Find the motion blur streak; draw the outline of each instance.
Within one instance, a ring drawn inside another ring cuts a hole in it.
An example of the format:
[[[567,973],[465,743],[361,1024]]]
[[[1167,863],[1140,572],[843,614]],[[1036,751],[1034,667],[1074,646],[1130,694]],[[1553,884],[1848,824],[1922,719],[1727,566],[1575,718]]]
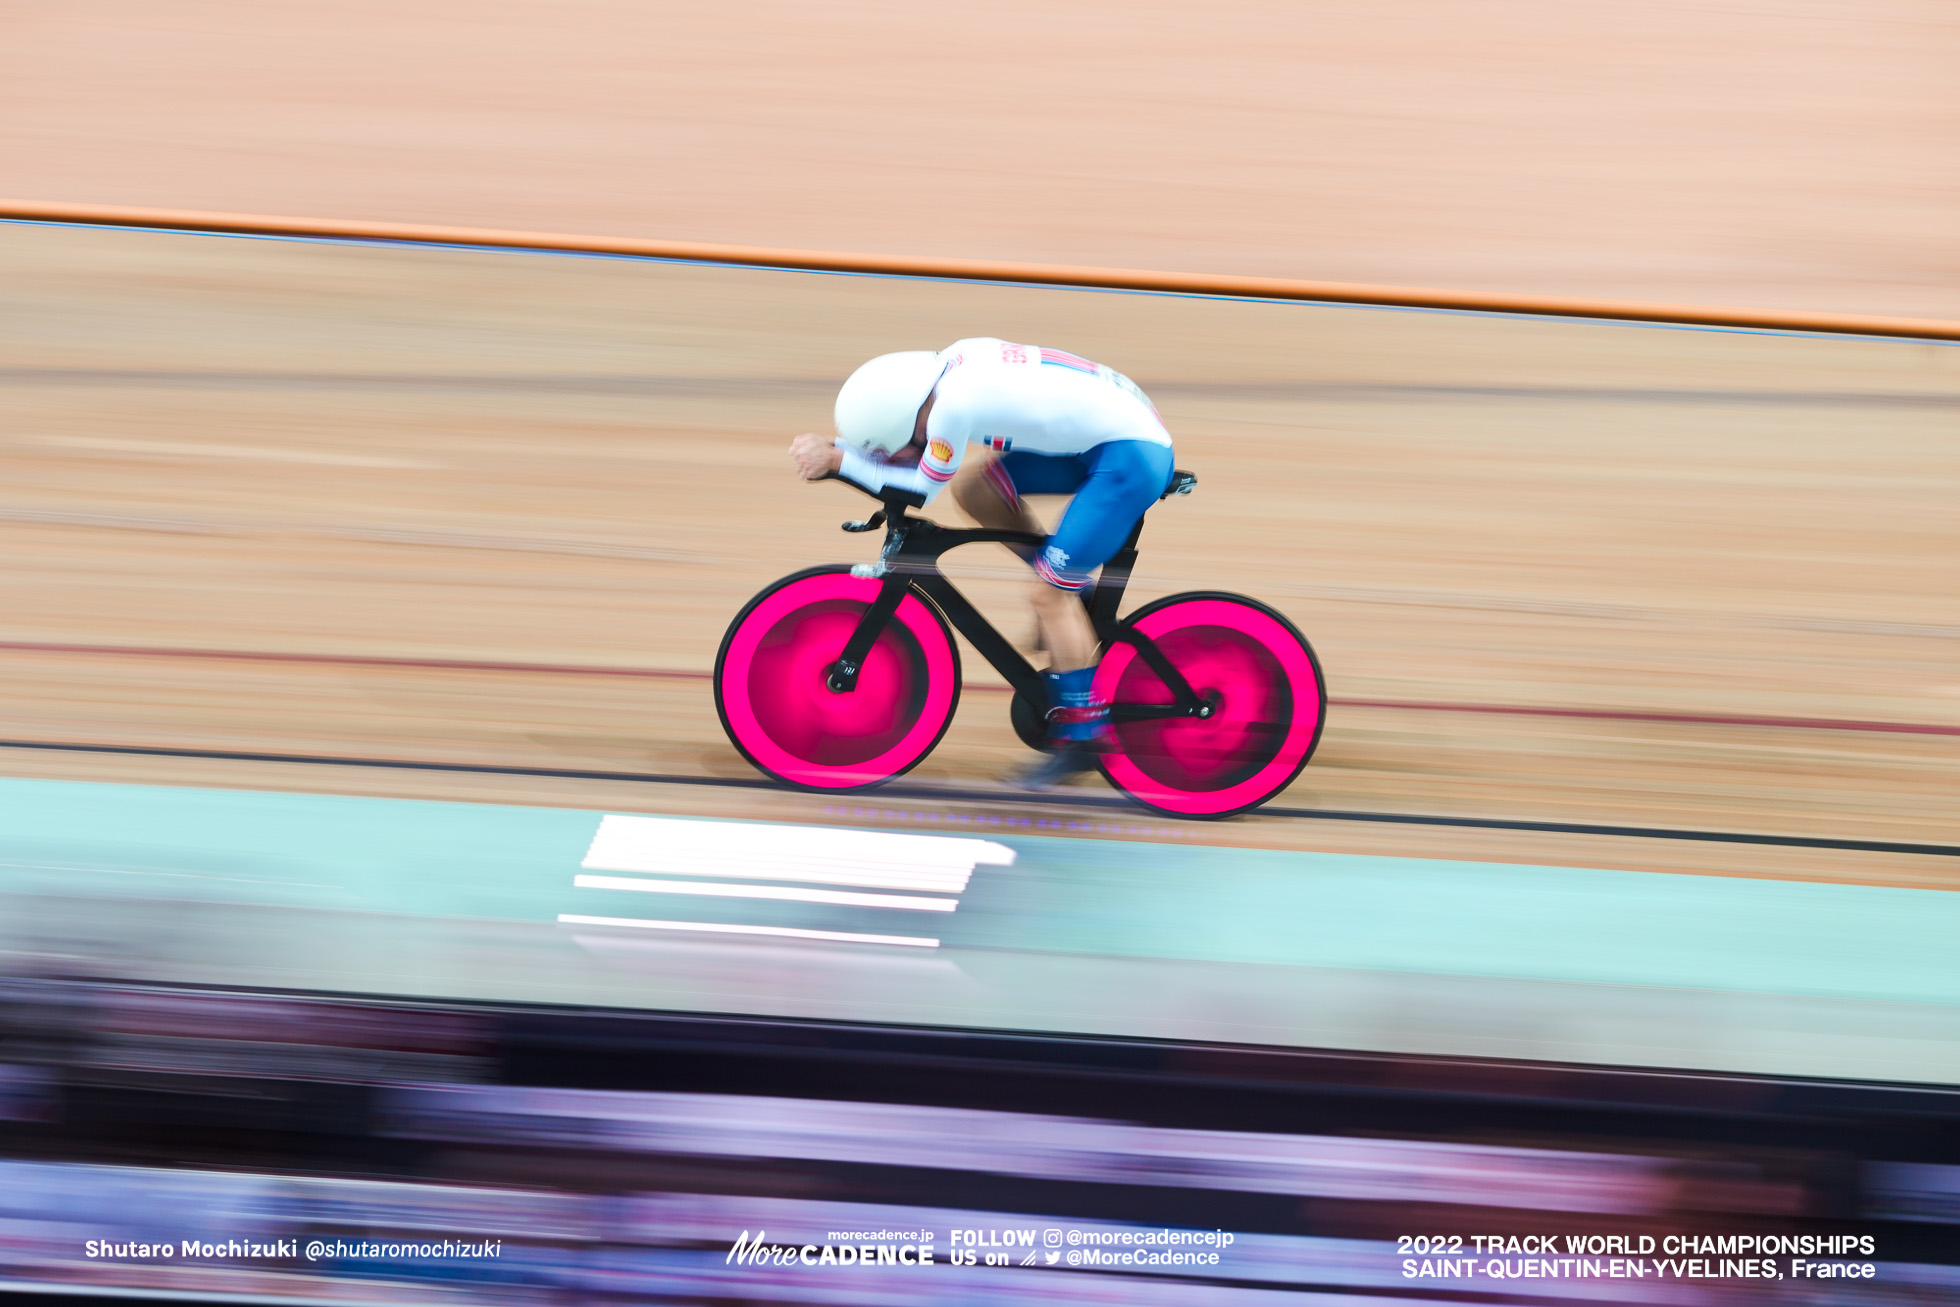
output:
[[[606,1093],[469,1087],[400,1091],[382,1100],[382,1132],[429,1139],[914,1166],[923,1157],[956,1169],[1099,1183],[1127,1183],[1383,1201],[1414,1201],[1636,1215],[1661,1211],[1679,1179],[1654,1159],[1443,1144],[1235,1132],[1152,1129],[1094,1120],[969,1110],[698,1095]],[[1757,1194],[1750,1206],[1768,1212],[1787,1212],[1795,1197],[1744,1171],[1725,1179]]]
[[[84,1290],[124,1301],[141,1292],[268,1301],[691,1304],[1105,1303],[1263,1307],[1309,1294],[1388,1303],[1528,1301],[1561,1305],[1930,1307],[1960,1294],[1951,1122],[1960,1117],[1956,1092],[1528,1065],[652,1016],[557,1007],[466,1008],[16,980],[0,993],[0,1275],[11,1288]],[[1852,1230],[1873,1241],[1878,1280],[1834,1287],[1664,1279],[1512,1282],[1485,1257],[1448,1282],[1407,1280],[1403,1235],[1442,1227],[1490,1235],[1651,1237],[1733,1232],[1797,1239]],[[1021,1256],[1149,1237],[1213,1241],[1216,1265],[1135,1265],[1090,1271]],[[738,1265],[730,1250],[741,1233],[793,1248],[930,1246],[929,1266]],[[1015,1246],[1004,1265],[951,1265],[963,1238]],[[1048,1112],[981,1106],[1037,1085]],[[100,1245],[171,1244],[171,1256],[88,1253]],[[429,1045],[447,1064],[393,1051]]]

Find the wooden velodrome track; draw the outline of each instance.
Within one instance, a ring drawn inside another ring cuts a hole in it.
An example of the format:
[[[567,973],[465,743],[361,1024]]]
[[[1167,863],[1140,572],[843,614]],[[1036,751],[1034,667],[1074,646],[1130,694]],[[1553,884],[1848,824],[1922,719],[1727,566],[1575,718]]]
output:
[[[1152,512],[1134,598],[1205,586],[1246,591],[1288,612],[1317,646],[1335,699],[1320,752],[1278,808],[1960,846],[1960,443],[1960,346],[836,276],[536,255],[348,246],[16,225],[0,227],[0,436],[6,455],[0,736],[13,744],[178,750],[165,755],[15,747],[0,754],[11,774],[294,789],[822,820],[849,801],[709,782],[753,777],[720,734],[705,676],[726,621],[752,591],[797,566],[868,557],[867,541],[835,530],[864,500],[792,479],[783,450],[794,432],[826,428],[834,385],[863,356],[984,333],[1059,345],[1124,368],[1153,394],[1201,488]],[[1960,855],[1262,815],[1211,825],[1079,807],[1106,836],[1960,888]],[[969,691],[950,735],[886,810],[1030,808],[993,781],[1023,759],[989,668],[968,656]],[[1027,627],[1005,555],[954,560],[1005,630]],[[197,755],[264,754],[461,764],[508,773],[308,765]],[[666,776],[660,785],[547,774],[580,772]]]

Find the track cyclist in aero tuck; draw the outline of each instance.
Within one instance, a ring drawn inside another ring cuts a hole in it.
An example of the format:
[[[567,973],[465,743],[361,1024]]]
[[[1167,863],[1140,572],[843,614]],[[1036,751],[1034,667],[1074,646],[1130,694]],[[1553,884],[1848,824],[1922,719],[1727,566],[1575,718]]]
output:
[[[1047,693],[1048,755],[1016,779],[1026,788],[1043,791],[1093,766],[1108,737],[1108,705],[1093,698],[1097,640],[1079,596],[1094,572],[1118,552],[1146,510],[1166,491],[1174,471],[1171,437],[1146,394],[1121,373],[1066,352],[982,337],[960,340],[944,350],[884,354],[860,366],[841,387],[835,406],[835,441],[808,432],[795,438],[790,451],[801,477],[813,481],[835,472],[875,491],[893,486],[932,498],[950,481],[958,505],[984,527],[1045,534],[1023,500],[1024,495],[1067,494],[1074,496],[1041,552],[1025,559],[1035,570],[1031,599],[1050,667],[1043,677]],[[969,444],[983,446],[980,456],[966,460]]]

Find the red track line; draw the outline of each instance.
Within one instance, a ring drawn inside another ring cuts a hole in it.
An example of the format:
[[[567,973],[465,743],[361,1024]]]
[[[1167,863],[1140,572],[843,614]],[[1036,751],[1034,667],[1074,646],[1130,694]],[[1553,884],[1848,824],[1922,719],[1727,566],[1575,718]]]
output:
[[[0,642],[0,650],[126,656],[142,656],[272,662],[585,675],[664,679],[704,680],[712,678],[709,672],[561,664],[323,654],[29,642]]]
[[[0,641],[0,651],[163,657],[314,664],[601,676],[677,680],[709,680],[711,672],[593,665],[395,657],[38,642]],[[1586,719],[1959,736],[1960,726],[1864,720],[1684,713],[1391,700],[1337,698],[1330,701],[1339,706],[1427,712],[1456,712]],[[971,691],[1011,693],[1010,686],[982,683],[965,686]]]
[[[1385,700],[1343,699],[1334,701],[1345,706],[1440,712],[1457,712],[1672,723],[1704,724],[1960,736],[1960,726],[1847,719],[1823,719],[1764,716],[1703,714],[1498,705],[1488,705]]]

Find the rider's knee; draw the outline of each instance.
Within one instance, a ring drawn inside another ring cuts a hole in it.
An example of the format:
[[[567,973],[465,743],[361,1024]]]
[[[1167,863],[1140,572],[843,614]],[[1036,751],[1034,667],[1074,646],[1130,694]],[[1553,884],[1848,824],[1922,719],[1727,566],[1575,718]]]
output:
[[[984,520],[982,515],[998,502],[998,497],[987,484],[984,477],[976,476],[955,477],[949,488],[956,503],[961,509],[976,520]]]
[[[1032,605],[1039,612],[1045,613],[1066,611],[1071,605],[1080,606],[1080,591],[1059,587],[1038,576],[1031,581],[1029,593]]]
[[[997,456],[987,454],[972,458],[963,466],[950,487],[956,502],[970,517],[983,524],[1003,528],[1018,526],[1022,512],[1021,502],[1012,480],[1004,471]]]

